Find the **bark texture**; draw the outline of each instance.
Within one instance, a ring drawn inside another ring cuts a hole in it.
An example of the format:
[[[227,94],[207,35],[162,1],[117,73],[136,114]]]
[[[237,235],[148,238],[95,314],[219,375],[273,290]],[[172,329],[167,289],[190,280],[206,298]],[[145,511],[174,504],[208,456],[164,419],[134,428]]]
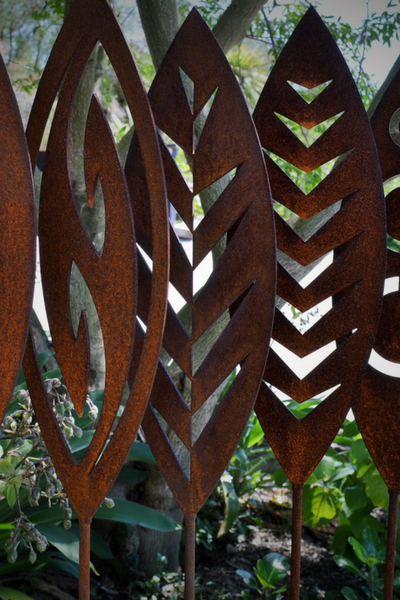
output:
[[[137,0],[142,25],[146,38],[155,69],[158,69],[165,55],[179,28],[181,21],[176,0]]]
[[[234,46],[241,43],[246,35],[251,23],[262,8],[266,4],[265,0],[232,0],[231,4],[221,16],[215,26],[213,32],[223,51],[226,53]]]

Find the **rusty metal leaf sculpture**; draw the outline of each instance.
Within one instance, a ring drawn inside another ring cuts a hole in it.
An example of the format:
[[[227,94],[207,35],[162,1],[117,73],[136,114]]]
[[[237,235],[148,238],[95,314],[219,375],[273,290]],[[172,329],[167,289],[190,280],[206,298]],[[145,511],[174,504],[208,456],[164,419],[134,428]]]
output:
[[[399,447],[400,431],[400,380],[398,375],[400,359],[400,335],[399,328],[400,306],[399,281],[400,271],[400,255],[398,251],[387,248],[387,289],[384,294],[381,316],[374,345],[375,359],[368,366],[358,395],[354,404],[354,412],[363,437],[375,463],[389,489],[389,510],[384,600],[392,599],[395,562],[398,504],[400,489],[400,451]],[[371,118],[371,124],[377,147],[384,183],[400,176],[400,135],[399,126],[400,104],[400,70],[393,77],[375,109]],[[398,245],[400,238],[400,226],[399,215],[400,189],[397,185],[386,197],[387,225],[388,233]]]
[[[193,166],[193,191],[189,188],[165,145],[162,149],[169,199],[193,236],[193,260],[191,264],[175,232],[171,228],[171,282],[186,301],[192,313],[192,329],[185,327],[171,305],[168,309],[163,346],[191,383],[190,399],[187,404],[162,362],[158,369],[149,407],[144,418],[144,431],[161,470],[184,513],[186,526],[185,575],[186,598],[194,598],[194,551],[196,515],[218,481],[237,445],[255,399],[264,367],[271,329],[275,295],[275,244],[272,208],[268,180],[258,139],[244,100],[229,64],[204,21],[194,8],[186,20],[168,51],[149,92],[149,97],[157,126],[187,153]],[[193,198],[233,170],[235,175],[196,228],[193,219]],[[196,296],[193,292],[193,275],[196,268],[228,231],[229,235],[226,248],[207,282]],[[234,381],[201,432],[193,432],[193,419],[219,387],[240,364],[240,369]],[[199,366],[192,363],[195,344],[225,316],[228,323]],[[132,190],[140,187],[140,159],[133,152],[126,164]],[[186,449],[189,459],[188,472],[169,437],[168,427]],[[144,217],[138,229],[138,242],[151,257],[146,221]],[[212,104],[205,121],[198,130],[199,115],[211,97]],[[143,217],[140,195],[132,193],[135,214],[140,211]],[[139,317],[146,323],[145,304],[139,301]],[[229,321],[229,310],[235,306],[234,316]]]
[[[91,519],[114,481],[134,439],[145,409],[157,365],[165,316],[168,275],[168,240],[166,202],[158,143],[147,98],[131,53],[107,0],[76,0],[57,40],[40,84],[28,128],[28,137],[33,165],[51,106],[61,88],[48,142],[41,194],[39,224],[42,276],[45,301],[56,353],[64,378],[78,414],[82,415],[89,382],[89,335],[85,315],[82,311],[76,336],[73,330],[69,308],[69,281],[73,263],[78,267],[92,295],[102,330],[106,363],[106,378],[103,407],[93,440],[80,463],[76,463],[59,429],[37,365],[32,339],[28,345],[24,368],[38,419],[53,462],[80,520],[80,599],[90,598],[89,560]],[[135,235],[128,190],[123,169],[110,129],[97,99],[93,97],[87,118],[85,144],[85,177],[89,207],[95,202],[96,184],[100,181],[104,197],[106,216],[105,243],[101,253],[97,251],[87,234],[75,204],[69,169],[68,143],[73,102],[85,65],[97,41],[102,44],[115,69],[133,117],[142,151],[142,158],[149,194],[149,211],[152,230],[153,258],[153,278],[149,284],[147,329],[130,393],[122,415],[107,445],[108,438],[117,416],[127,378],[134,339],[137,308],[137,261]]]
[[[28,151],[22,123],[14,93],[3,61],[0,56],[0,221],[1,225],[0,248],[0,317],[1,329],[0,362],[2,369],[0,380],[0,422],[3,417],[15,384],[23,355],[29,323],[33,293],[35,273],[35,221],[33,184]]]
[[[254,113],[254,120],[263,146],[274,200],[306,222],[312,232],[302,236],[276,213],[277,242],[280,260],[278,265],[277,296],[302,313],[330,298],[333,306],[303,333],[284,315],[284,309],[276,308],[272,338],[287,350],[301,358],[323,349],[322,360],[306,376],[296,375],[292,367],[293,355],[279,354],[279,347],[272,345],[256,405],[256,410],[267,438],[293,486],[292,566],[289,598],[298,598],[300,582],[300,558],[302,491],[303,485],[328,448],[345,417],[358,388],[374,338],[378,316],[385,263],[385,220],[381,181],[374,144],[366,114],[348,68],[329,32],[315,10],[310,7],[291,37],[269,77]],[[295,279],[283,265],[294,261],[303,267],[309,267],[330,253],[332,257],[329,265],[308,286]],[[313,189],[302,191],[289,177],[295,169],[307,175],[323,165],[335,159],[335,169]],[[300,403],[325,394],[325,398],[307,415],[300,419],[284,404],[276,390]],[[329,128],[313,143],[300,140],[290,129],[292,122],[305,128],[308,141],[313,128],[329,119]]]

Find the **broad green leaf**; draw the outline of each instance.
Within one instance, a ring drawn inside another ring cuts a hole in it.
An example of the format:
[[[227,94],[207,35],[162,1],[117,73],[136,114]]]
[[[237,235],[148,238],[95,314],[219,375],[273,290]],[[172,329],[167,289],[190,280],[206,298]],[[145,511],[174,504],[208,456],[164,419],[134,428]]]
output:
[[[86,450],[90,444],[96,430],[89,430],[87,431],[83,431],[81,438],[73,437],[68,440],[69,445],[73,454],[78,452],[82,450]]]
[[[63,527],[48,523],[42,523],[39,528],[40,533],[46,537],[51,544],[55,547],[65,556],[77,564],[79,563],[79,538],[70,531],[64,529]]]
[[[254,577],[250,572],[241,569],[237,569],[239,570],[236,570],[236,574],[242,578],[249,587],[250,589],[254,589],[258,591],[259,587],[259,585]],[[254,597],[249,594],[248,597],[250,598]],[[245,596],[242,597],[246,598]]]
[[[334,473],[336,468],[335,460],[330,457],[326,456],[320,461],[319,464],[307,481],[306,483],[309,484],[314,483],[320,481],[325,481],[330,479]]]
[[[345,500],[347,505],[351,512],[358,510],[368,505],[368,499],[366,495],[365,490],[363,485],[359,484],[359,485],[347,487],[344,491]]]
[[[280,467],[279,467],[272,476],[274,481],[278,487],[283,487],[283,484],[287,483],[289,481],[287,476],[284,470]]]
[[[375,506],[380,507],[387,507],[389,503],[389,498],[388,489],[382,478],[380,474],[376,468],[371,468],[365,475],[365,491],[368,496]]]
[[[337,498],[335,494],[336,489],[319,487],[313,487],[313,496],[311,502],[311,508],[312,512],[315,517],[315,521],[317,524],[320,520],[325,519],[332,520],[337,513],[337,507],[336,502]]]
[[[367,565],[368,562],[368,558],[365,550],[361,543],[353,537],[349,537],[349,542],[353,548],[357,557],[358,557],[360,561]]]
[[[28,456],[32,451],[33,445],[34,445],[32,440],[24,440],[22,445],[17,449],[26,456]],[[15,464],[19,463],[21,461],[21,457],[19,456],[18,456]]]
[[[52,524],[42,524],[40,527],[40,531],[54,547],[58,549],[66,558],[79,565],[79,540],[77,536],[69,530],[65,530],[60,524],[60,526]],[[91,568],[98,576],[98,574],[91,562],[90,564]]]
[[[181,527],[171,519],[150,508],[127,500],[115,499],[115,508],[109,509],[104,506],[100,507],[94,517],[97,519],[122,522],[127,524],[138,525],[160,531],[175,531]]]
[[[386,554],[385,548],[383,542],[380,538],[377,530],[368,526],[364,528],[362,533],[361,542],[364,548],[368,558],[368,565],[371,567],[379,563],[384,564],[385,560]]]
[[[89,392],[89,395],[91,399],[94,403],[102,403],[104,399],[104,389],[100,390],[97,390]]]
[[[331,483],[333,483],[337,481],[341,481],[341,480],[346,478],[354,473],[356,469],[353,465],[348,465],[348,466],[337,469],[333,475],[331,479]]]
[[[13,485],[8,485],[6,489],[5,490],[4,494],[7,500],[8,504],[10,508],[13,508],[16,502],[17,498],[17,486]]]
[[[352,588],[346,586],[341,589],[341,592],[346,599],[347,600],[362,600],[362,596],[355,590]]]
[[[122,484],[138,484],[145,480],[149,475],[149,471],[138,470],[128,466],[123,466],[117,478],[116,482]]]
[[[370,514],[366,514],[360,515],[358,512],[350,517],[349,522],[353,536],[358,539],[362,539],[364,531],[368,528],[381,533],[385,531],[385,527],[384,524]],[[373,507],[370,503],[368,508]]]
[[[261,442],[264,437],[264,432],[258,419],[255,419],[254,424],[246,440],[246,447],[249,448]]]
[[[368,465],[372,462],[372,460],[363,440],[358,438],[352,445],[350,452],[350,456],[351,460],[359,465],[361,464]]]
[[[63,510],[58,506],[54,506],[50,508],[41,506],[36,507],[27,507],[24,511],[26,515],[35,526],[40,525],[43,523],[61,523],[63,520]]]
[[[27,595],[22,592],[9,588],[4,587],[0,587],[0,599],[3,600],[33,600],[32,597],[31,597]]]
[[[234,487],[231,482],[223,481],[222,483],[222,487],[225,501],[224,518],[221,524],[218,532],[217,537],[220,537],[226,534],[231,528],[233,524],[236,520],[239,514],[240,510],[240,504]]]
[[[360,435],[359,429],[356,420],[351,420],[353,421],[347,421],[343,429],[343,434],[344,436],[349,438],[353,441],[355,437]]]
[[[277,582],[285,577],[290,569],[290,565],[285,557],[279,553],[271,552],[258,561],[255,569],[255,573],[258,579],[263,586],[266,587],[274,588]]]
[[[150,449],[149,445],[144,443],[138,442],[134,442],[128,455],[127,460],[142,462],[147,462],[152,464],[156,464],[155,459]]]
[[[6,459],[1,459],[0,462],[0,473],[6,476],[7,477],[13,476],[15,474],[15,470],[10,460]]]
[[[356,574],[362,578],[364,578],[364,575],[360,569],[355,565],[353,561],[344,557],[335,555],[334,559],[338,566],[343,567],[347,570],[355,574]]]

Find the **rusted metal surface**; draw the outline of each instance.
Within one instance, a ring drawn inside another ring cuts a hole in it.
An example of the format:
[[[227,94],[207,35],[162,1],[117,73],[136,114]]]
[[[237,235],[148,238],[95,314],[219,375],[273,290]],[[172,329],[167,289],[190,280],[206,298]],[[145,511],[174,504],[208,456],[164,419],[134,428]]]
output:
[[[0,360],[1,367],[0,388],[0,421],[2,420],[15,384],[24,351],[31,309],[35,272],[35,222],[33,185],[28,152],[23,127],[14,93],[3,61],[0,56],[0,238]]]
[[[193,191],[189,188],[166,147],[161,140],[168,197],[193,235],[193,263],[189,261],[177,235],[171,229],[171,282],[189,305],[192,317],[191,332],[169,305],[163,345],[192,387],[186,401],[161,362],[158,370],[149,407],[143,423],[148,442],[168,483],[186,518],[186,598],[194,598],[194,554],[196,514],[217,483],[237,445],[251,410],[260,382],[268,349],[275,295],[275,245],[272,207],[268,182],[260,146],[245,103],[229,64],[198,12],[193,10],[178,33],[159,70],[148,94],[157,126],[187,153],[193,166]],[[206,284],[196,297],[193,292],[193,272],[227,231],[229,236],[227,246]],[[236,169],[224,190],[196,228],[193,219],[193,197]],[[240,370],[234,382],[201,431],[195,431],[196,413],[207,407],[206,402],[240,364]],[[226,315],[226,327],[214,341],[200,365],[195,364],[196,343],[233,307],[235,316]],[[148,232],[142,210],[143,200],[139,194],[133,195],[134,214],[142,213],[142,229],[138,224],[138,242],[151,255]],[[131,189],[139,189],[139,158],[132,153],[126,166]],[[215,92],[214,99],[199,134],[198,117]],[[186,460],[170,439],[169,435],[176,436],[186,448]],[[139,299],[139,316],[146,324],[146,317]]]
[[[31,332],[27,340],[24,369],[35,409],[50,455],[80,521],[80,600],[90,596],[90,531],[92,518],[115,479],[141,423],[160,468],[185,516],[185,599],[194,599],[196,516],[217,483],[237,445],[256,397],[256,411],[272,448],[293,485],[292,559],[289,598],[299,598],[303,486],[336,435],[351,405],[369,450],[389,489],[390,500],[384,599],[392,598],[400,474],[399,379],[369,366],[357,395],[374,338],[382,296],[386,253],[385,212],[378,159],[365,111],[345,62],[314,8],[309,10],[292,36],[268,80],[254,114],[261,146],[233,73],[207,26],[195,10],[189,15],[166,56],[147,98],[132,56],[107,0],[76,0],[55,45],[39,86],[26,134],[33,166],[53,104],[57,101],[45,158],[39,213],[39,232],[44,296],[57,359],[78,414],[82,415],[89,383],[90,343],[85,310],[75,335],[70,316],[70,277],[73,264],[79,269],[91,293],[101,325],[107,369],[103,409],[91,445],[77,465],[58,426],[44,386]],[[0,291],[0,323],[6,324],[0,346],[1,363],[7,366],[0,383],[0,414],[4,414],[18,371],[25,342],[33,288],[35,257],[35,231],[32,180],[27,149],[15,100],[4,66],[0,61]],[[84,173],[89,207],[96,202],[96,185],[101,182],[106,214],[105,243],[99,252],[88,236],[76,206],[71,181],[68,141],[74,100],[86,64],[98,40],[111,60],[137,128],[124,168],[100,104],[93,96],[86,124]],[[400,174],[400,77],[398,72],[371,118],[385,181]],[[374,350],[392,364],[399,364],[399,299],[400,253],[387,251],[387,278],[397,278],[397,289],[385,295]],[[301,191],[267,153],[307,173],[340,156],[333,171],[308,194]],[[302,359],[333,344],[331,351],[309,374],[301,378],[294,371],[290,358],[273,346],[266,361],[273,320],[272,339]],[[328,299],[329,307],[307,331],[298,330],[282,311],[284,302],[303,314]],[[190,260],[167,219],[166,194],[193,237],[193,256]],[[309,129],[335,116],[336,121],[308,148],[289,129],[289,121]],[[194,295],[193,280],[196,269],[218,245],[220,258],[204,287]],[[189,187],[167,148],[166,137],[185,151],[193,170],[193,190]],[[400,241],[399,187],[386,200],[389,235]],[[210,189],[217,199],[197,226],[193,216],[193,197]],[[332,262],[306,286],[289,269],[310,268],[331,252]],[[301,419],[282,403],[280,392],[301,404],[319,396],[320,403]],[[166,304],[170,262],[170,281],[185,300],[188,319]],[[297,84],[308,90],[327,84],[313,101],[305,101],[295,89]],[[127,379],[131,388],[122,417],[115,423]],[[236,369],[236,378],[215,409],[221,387]],[[303,220],[295,230],[281,215],[286,210]],[[274,216],[265,162],[271,179],[272,197],[282,208]],[[276,308],[275,303],[276,256],[275,226],[279,253]],[[151,258],[152,270],[137,245]],[[175,364],[175,380],[166,367]]]
[[[374,349],[379,356],[387,361],[380,371],[369,364],[354,406],[354,412],[363,437],[375,463],[389,489],[390,499],[388,525],[386,569],[384,600],[392,599],[396,539],[398,500],[400,488],[400,421],[400,378],[394,375],[400,362],[400,331],[399,327],[400,297],[398,279],[400,272],[400,252],[387,248],[387,276],[389,287],[383,298],[383,304]],[[397,112],[400,108],[400,72],[396,72],[370,119],[377,146],[384,183],[400,175],[400,145],[399,116]],[[400,191],[398,187],[386,196],[387,224],[388,233],[395,241],[400,241],[399,210]],[[391,289],[389,281],[393,282]]]
[[[81,524],[80,599],[89,599],[90,521],[116,477],[135,437],[146,406],[157,364],[165,316],[168,275],[168,239],[166,205],[160,153],[147,98],[130,51],[107,0],[76,0],[56,42],[39,87],[27,132],[32,164],[36,163],[37,152],[52,105],[61,87],[49,138],[43,176],[39,214],[39,232],[42,278],[46,307],[57,358],[77,413],[82,415],[89,382],[89,335],[84,311],[75,337],[69,310],[69,281],[73,262],[77,265],[88,287],[97,310],[103,336],[106,365],[106,379],[103,406],[92,442],[80,463],[76,464],[58,426],[37,365],[32,338],[28,343],[24,366],[27,381],[41,429],[58,474],[77,513]],[[137,258],[134,225],[124,172],[112,135],[97,99],[93,97],[87,118],[85,144],[85,179],[89,207],[94,204],[97,181],[101,182],[106,212],[105,242],[101,253],[97,251],[87,234],[75,204],[69,169],[68,142],[73,101],[86,63],[97,41],[102,44],[117,74],[131,111],[142,148],[142,157],[148,190],[153,256],[153,277],[149,287],[147,330],[125,409],[106,448],[105,446],[118,412],[130,365],[137,311]]]
[[[343,58],[325,26],[314,9],[310,8],[293,34],[271,73],[254,113],[254,118],[262,146],[306,173],[345,153],[349,153],[321,183],[306,196],[267,154],[266,161],[274,200],[306,221],[341,201],[340,209],[305,242],[282,217],[276,214],[277,245],[279,250],[304,268],[333,251],[332,261],[317,278],[304,288],[280,263],[278,267],[277,296],[300,312],[306,311],[327,299],[332,299],[332,308],[303,334],[276,308],[272,338],[301,358],[334,342],[333,351],[306,376],[300,379],[291,368],[291,358],[281,357],[272,346],[264,374],[264,381],[299,403],[331,391],[309,414],[300,420],[290,411],[268,385],[262,384],[256,405],[256,410],[269,442],[296,491],[304,483],[323,457],[344,419],[358,389],[374,338],[380,306],[385,264],[385,218],[380,175],[376,153],[367,117],[353,80]],[[308,129],[343,112],[334,124],[308,148],[299,140],[278,117],[277,113]],[[293,540],[291,598],[298,598],[300,584],[298,562],[300,558],[299,535]],[[312,102],[307,103],[289,82],[311,89],[324,83],[331,82]],[[294,520],[302,520],[300,510]],[[298,523],[294,523],[294,531],[299,531]]]

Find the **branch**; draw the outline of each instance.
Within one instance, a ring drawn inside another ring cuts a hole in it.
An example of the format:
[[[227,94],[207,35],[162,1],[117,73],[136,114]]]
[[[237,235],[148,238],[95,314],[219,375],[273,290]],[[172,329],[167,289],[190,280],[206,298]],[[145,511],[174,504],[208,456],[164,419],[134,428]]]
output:
[[[176,0],[138,0],[138,6],[142,25],[146,38],[154,66],[158,70],[164,56],[175,36],[179,28],[181,20]]]
[[[232,0],[230,5],[221,16],[213,29],[213,33],[218,41],[223,51],[226,53],[233,47],[244,39],[251,23],[262,8],[266,4],[266,0]]]

